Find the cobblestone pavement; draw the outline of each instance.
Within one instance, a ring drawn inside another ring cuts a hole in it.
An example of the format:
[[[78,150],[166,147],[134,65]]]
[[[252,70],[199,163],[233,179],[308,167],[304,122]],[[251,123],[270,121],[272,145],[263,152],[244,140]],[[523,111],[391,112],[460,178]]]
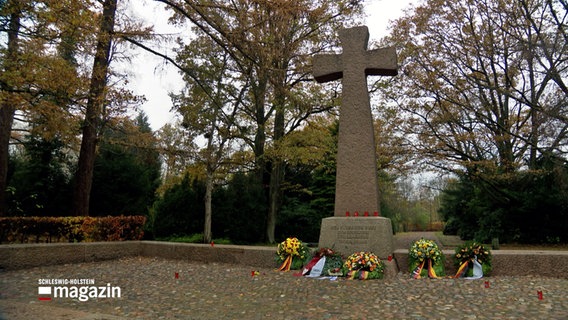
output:
[[[478,280],[450,279],[410,279],[408,274],[401,274],[391,279],[362,281],[354,280],[321,280],[294,276],[294,272],[277,272],[272,269],[258,269],[242,266],[218,264],[203,264],[193,262],[136,257],[112,261],[41,267],[15,271],[0,272],[0,319],[90,319],[243,319],[486,319],[568,319],[568,280],[565,275],[558,275],[564,278],[523,277],[489,277]],[[73,299],[54,298],[50,301],[38,301],[38,279],[95,279],[95,286],[118,286],[121,290],[121,298],[92,298],[84,302]],[[258,271],[258,275],[252,276],[252,271]],[[540,300],[538,291],[543,292]]]

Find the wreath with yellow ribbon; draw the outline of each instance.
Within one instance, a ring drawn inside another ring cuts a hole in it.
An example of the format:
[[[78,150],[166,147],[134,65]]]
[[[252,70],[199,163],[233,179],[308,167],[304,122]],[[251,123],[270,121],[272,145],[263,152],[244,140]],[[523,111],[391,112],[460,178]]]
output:
[[[284,241],[278,244],[276,255],[277,255],[276,259],[280,266],[277,271],[282,271],[297,270],[301,269],[304,264],[309,257],[309,250],[307,246],[301,241],[294,237],[292,238],[288,238]]]

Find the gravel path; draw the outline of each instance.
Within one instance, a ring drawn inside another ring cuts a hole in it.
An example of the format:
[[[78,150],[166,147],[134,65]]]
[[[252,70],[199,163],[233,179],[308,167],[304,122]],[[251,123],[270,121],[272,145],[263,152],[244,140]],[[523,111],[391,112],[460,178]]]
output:
[[[115,319],[334,319],[568,319],[568,280],[565,275],[558,275],[564,278],[518,277],[490,277],[478,280],[427,279],[413,280],[406,274],[400,274],[393,279],[362,281],[339,279],[334,281],[303,278],[294,276],[293,272],[277,272],[271,269],[256,270],[260,274],[253,276],[250,267],[219,264],[205,264],[183,261],[137,257],[114,261],[42,267],[16,271],[0,271],[0,319],[83,319]],[[38,279],[70,279],[94,279],[97,286],[104,286],[108,283],[121,288],[121,298],[94,299],[84,302],[78,300],[55,298],[51,301],[38,301]],[[538,297],[537,290],[542,292],[542,301]],[[486,289],[485,280],[490,285]]]

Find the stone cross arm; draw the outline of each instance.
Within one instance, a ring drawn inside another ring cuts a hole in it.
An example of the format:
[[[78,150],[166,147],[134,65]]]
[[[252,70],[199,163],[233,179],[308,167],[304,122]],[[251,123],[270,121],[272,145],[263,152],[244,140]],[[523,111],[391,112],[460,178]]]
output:
[[[342,50],[342,54],[327,54],[314,56],[313,65],[313,74],[316,81],[321,82],[333,81],[342,78],[342,92],[339,125],[337,158],[335,216],[345,215],[346,211],[355,212],[380,212],[373,120],[370,105],[367,81],[367,76],[372,75],[392,76],[397,75],[397,57],[395,48],[385,48],[373,50],[367,50],[369,35],[367,26],[339,30]]]
[[[354,73],[367,76],[372,75],[393,76],[397,75],[397,57],[395,47],[382,48],[373,50],[367,50],[367,46],[369,35],[368,28],[365,26],[340,30],[339,35],[342,44],[343,54],[324,54],[315,56],[313,62],[313,74],[316,81],[322,83],[344,78],[344,74],[350,70]]]

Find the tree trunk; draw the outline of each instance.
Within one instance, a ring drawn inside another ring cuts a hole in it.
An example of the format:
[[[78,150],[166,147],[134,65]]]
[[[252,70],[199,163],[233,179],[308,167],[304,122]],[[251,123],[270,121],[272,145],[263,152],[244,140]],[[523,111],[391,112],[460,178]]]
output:
[[[256,129],[254,141],[253,150],[255,157],[255,167],[258,180],[260,184],[264,184],[264,175],[266,171],[265,146],[266,140],[266,132],[265,105],[267,82],[267,77],[259,77],[258,84],[253,88],[255,115],[255,119],[257,127]]]
[[[269,198],[269,210],[267,220],[267,227],[266,231],[267,241],[270,243],[275,243],[275,231],[277,220],[278,213],[280,209],[281,201],[281,184],[283,180],[284,174],[284,163],[280,160],[275,160],[272,164],[271,177],[270,175]]]
[[[11,135],[11,131],[15,109],[14,105],[10,101],[10,99],[6,99],[0,107],[0,179],[0,216],[4,216],[7,215],[6,197],[8,179],[9,142]]]
[[[268,76],[264,73],[259,74],[257,83],[251,86],[254,102],[254,112],[255,110],[254,118],[257,126],[253,143],[253,151],[255,159],[255,169],[256,183],[261,186],[264,195],[268,183],[265,178],[267,171],[267,164],[265,152],[266,136],[266,122],[265,107]]]
[[[212,233],[211,229],[212,221],[212,203],[213,181],[213,173],[208,168],[206,176],[206,182],[205,203],[204,232],[203,237],[204,243],[210,243],[212,240]]]
[[[8,172],[9,146],[11,135],[11,131],[16,108],[16,102],[11,98],[13,94],[9,93],[7,98],[3,100],[0,106],[0,216],[7,215],[6,195]],[[21,13],[19,8],[13,8],[12,14],[11,12],[8,33],[8,38],[7,51],[4,62],[4,72],[8,75],[17,70],[18,43]],[[11,91],[13,84],[9,83],[2,87],[2,91]],[[16,3],[13,0],[8,5]]]
[[[208,133],[208,139],[206,153],[206,188],[204,200],[205,213],[204,220],[204,224],[203,239],[204,243],[210,243],[212,240],[212,233],[211,229],[212,221],[212,203],[213,181],[216,164],[214,159],[214,155],[213,138],[216,125],[217,109],[214,113],[213,123],[211,124],[211,128]]]
[[[267,227],[266,231],[267,241],[270,243],[275,243],[275,230],[277,222],[277,216],[280,209],[281,201],[281,185],[284,178],[284,162],[277,156],[272,159],[272,166],[270,178],[269,193],[269,207],[267,219]],[[276,92],[275,101],[274,136],[274,148],[278,148],[285,132],[285,112],[284,114],[286,97],[284,90],[285,82],[285,74],[280,74],[275,84],[275,90]],[[286,70],[285,68],[281,68],[281,70]]]
[[[105,0],[103,7],[103,15],[97,41],[97,45],[91,78],[90,90],[86,108],[86,113],[83,128],[83,133],[75,184],[75,193],[73,207],[74,214],[78,216],[89,216],[89,204],[97,142],[100,119],[105,98],[105,92],[110,61],[109,55],[112,42],[112,37],[114,26],[117,0]]]

